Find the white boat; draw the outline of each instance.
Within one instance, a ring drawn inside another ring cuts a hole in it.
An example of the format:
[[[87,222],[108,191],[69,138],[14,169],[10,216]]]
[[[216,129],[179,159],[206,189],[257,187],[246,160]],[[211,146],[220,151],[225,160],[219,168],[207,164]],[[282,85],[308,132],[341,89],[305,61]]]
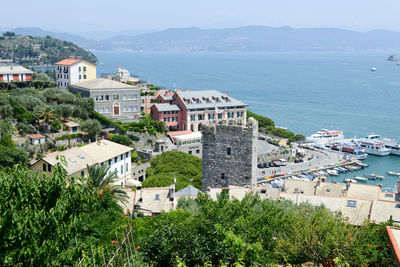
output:
[[[376,71],[376,67],[371,67],[371,71]]]
[[[389,175],[400,176],[400,172],[387,171],[387,172]]]
[[[386,156],[390,154],[392,150],[385,147],[383,142],[377,140],[373,140],[365,138],[361,138],[363,139],[356,139],[352,141],[357,144],[358,144],[365,149],[365,152],[369,154],[380,156]]]
[[[367,181],[367,178],[358,176],[355,176],[354,179],[358,181],[363,181],[363,182]]]
[[[338,176],[339,175],[338,171],[334,170],[327,170],[327,173],[332,176]]]
[[[357,183],[357,181],[353,179],[347,178],[343,180],[345,181],[343,182],[350,183]]]
[[[383,142],[385,147],[391,150],[391,154],[400,156],[400,143],[395,141],[394,139],[383,138],[379,135],[373,134],[366,136],[366,139],[373,140],[377,140]]]
[[[372,177],[378,179],[384,179],[384,176],[379,175],[375,174],[369,174],[371,175],[366,175],[366,177]]]
[[[306,138],[306,142],[313,143],[325,143],[344,139],[344,136],[342,131],[334,130],[322,129],[316,133]]]
[[[369,154],[365,153],[365,149],[358,144],[353,142],[340,142],[340,141],[332,144],[331,149],[345,153],[351,154],[352,156],[353,157],[359,160],[364,160],[368,155]]]

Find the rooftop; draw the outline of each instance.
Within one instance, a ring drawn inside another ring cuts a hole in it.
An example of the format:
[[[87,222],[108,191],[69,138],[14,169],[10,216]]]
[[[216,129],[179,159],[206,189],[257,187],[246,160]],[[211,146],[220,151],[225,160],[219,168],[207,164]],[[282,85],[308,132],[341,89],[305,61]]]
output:
[[[190,185],[184,188],[179,191],[176,192],[175,195],[181,197],[191,197],[195,196],[197,197],[199,193],[201,193],[202,192],[198,189]]]
[[[70,66],[82,61],[84,61],[93,65],[95,65],[94,63],[87,61],[83,59],[77,58],[68,58],[64,59],[60,61],[55,63],[55,65]]]
[[[62,123],[68,127],[77,127],[81,124],[71,121],[67,121],[69,122]]]
[[[30,138],[33,139],[39,139],[44,138],[46,137],[40,134],[34,134],[36,135],[31,135]]]
[[[159,112],[170,111],[178,111],[181,109],[176,105],[172,105],[168,103],[163,103],[159,104],[154,104],[154,105]]]
[[[24,67],[16,65],[0,65],[0,74],[33,74],[34,72]]]
[[[176,93],[182,100],[188,109],[208,108],[223,107],[244,106],[248,105],[238,100],[220,92],[216,90],[204,90],[202,91],[177,91]]]
[[[380,188],[377,186],[368,185],[364,184],[350,183],[350,185],[347,193],[347,197],[352,198],[364,199],[371,200],[377,200],[379,197]]]
[[[84,89],[89,90],[97,90],[122,89],[135,89],[139,90],[139,88],[127,84],[112,80],[103,78],[99,78],[91,80],[90,80],[71,85],[71,87]]]
[[[87,165],[91,166],[108,160],[130,151],[133,150],[131,147],[126,146],[107,140],[103,140],[91,143],[87,145],[80,147],[74,147],[70,149],[63,151],[50,153],[42,159],[54,166],[61,161],[56,157],[64,156],[68,166],[64,166],[69,176],[70,175],[77,172],[87,168]]]

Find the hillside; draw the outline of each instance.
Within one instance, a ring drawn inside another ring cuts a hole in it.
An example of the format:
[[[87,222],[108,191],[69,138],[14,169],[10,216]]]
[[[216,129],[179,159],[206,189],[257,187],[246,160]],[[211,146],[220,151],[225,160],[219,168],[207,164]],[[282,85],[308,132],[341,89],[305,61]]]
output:
[[[177,51],[344,51],[367,50],[391,50],[400,48],[400,32],[381,30],[377,30],[364,33],[340,29],[331,28],[297,29],[289,27],[281,27],[277,28],[261,26],[248,26],[239,28],[221,29],[179,28],[132,36],[118,36],[98,42],[95,48],[106,50],[130,50]]]
[[[0,36],[0,59],[13,59],[15,63],[22,64],[43,65],[41,64],[52,64],[67,57],[80,57],[86,60],[97,63],[97,57],[89,51],[83,49],[71,42],[55,39],[49,36],[43,37],[39,37],[15,35],[14,33],[8,32]]]

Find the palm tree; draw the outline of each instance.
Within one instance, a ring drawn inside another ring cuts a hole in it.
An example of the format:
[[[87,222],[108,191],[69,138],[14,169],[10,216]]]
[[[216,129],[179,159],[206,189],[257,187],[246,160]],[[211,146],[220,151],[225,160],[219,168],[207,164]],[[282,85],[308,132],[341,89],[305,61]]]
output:
[[[88,183],[100,190],[109,189],[112,193],[114,195],[115,199],[122,202],[126,202],[128,197],[126,192],[123,190],[122,186],[116,185],[114,183],[118,178],[117,171],[109,172],[110,168],[109,166],[103,165],[104,166],[96,165],[98,166],[91,167],[87,166],[88,174]]]

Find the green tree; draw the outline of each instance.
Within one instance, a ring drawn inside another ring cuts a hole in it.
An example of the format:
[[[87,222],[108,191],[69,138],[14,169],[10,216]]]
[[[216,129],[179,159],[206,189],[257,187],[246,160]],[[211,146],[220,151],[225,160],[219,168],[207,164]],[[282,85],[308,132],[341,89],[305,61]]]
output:
[[[14,143],[10,134],[6,133],[2,134],[2,135],[0,139],[0,146],[11,147],[15,147],[15,143]]]
[[[15,164],[19,164],[24,166],[28,166],[29,162],[27,154],[23,151],[22,150],[15,147],[5,146],[0,145],[0,166],[5,167],[11,167],[15,165]]]
[[[120,185],[114,185],[118,178],[117,170],[110,171],[110,166],[103,165],[99,166],[91,167],[87,166],[88,176],[88,183],[96,188],[100,190],[104,190],[106,189],[110,191],[116,199],[122,202],[125,202],[127,198],[127,194]]]
[[[89,120],[86,120],[80,124],[80,128],[81,130],[86,132],[92,139],[93,140],[95,140],[100,133],[102,129],[101,123],[96,120],[92,119],[87,119]]]
[[[132,140],[126,136],[122,135],[113,135],[112,137],[111,135],[110,141],[112,141],[123,145],[130,146],[133,144]]]

